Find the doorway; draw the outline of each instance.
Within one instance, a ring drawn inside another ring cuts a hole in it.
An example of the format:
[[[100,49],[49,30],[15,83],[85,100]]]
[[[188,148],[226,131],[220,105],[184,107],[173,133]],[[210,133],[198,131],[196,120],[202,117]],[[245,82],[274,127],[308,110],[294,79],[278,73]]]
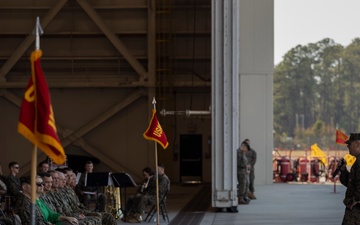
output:
[[[198,134],[192,134],[190,135],[180,135],[180,181],[183,183],[202,183],[202,135]]]

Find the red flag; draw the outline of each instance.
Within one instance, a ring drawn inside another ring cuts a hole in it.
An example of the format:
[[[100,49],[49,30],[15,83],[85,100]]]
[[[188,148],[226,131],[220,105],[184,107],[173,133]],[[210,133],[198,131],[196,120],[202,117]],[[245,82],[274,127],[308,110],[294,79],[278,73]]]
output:
[[[155,109],[153,109],[152,112],[153,112],[151,120],[149,126],[143,135],[145,139],[150,140],[156,141],[157,142],[165,149],[166,149],[169,143],[168,144],[167,138],[157,118]]]
[[[348,136],[340,131],[336,129],[336,143],[339,144],[346,145],[345,142],[346,141],[348,140]]]
[[[52,108],[49,90],[42,70],[40,64],[40,59],[42,55],[42,50],[34,50],[31,55],[31,65],[32,73],[24,95],[20,111],[20,115],[18,125],[18,132],[31,142],[38,147],[57,164],[63,164],[65,161],[65,152],[59,140],[56,130],[54,115]]]

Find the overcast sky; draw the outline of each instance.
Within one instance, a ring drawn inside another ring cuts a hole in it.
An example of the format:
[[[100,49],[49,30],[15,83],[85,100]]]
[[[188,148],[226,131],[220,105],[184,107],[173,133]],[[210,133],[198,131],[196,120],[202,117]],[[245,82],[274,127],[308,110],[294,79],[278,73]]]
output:
[[[332,38],[335,42],[345,46],[349,45],[353,39],[360,36],[360,0],[274,0],[274,28],[275,26],[274,39],[274,61],[275,65],[279,63],[286,52],[297,45],[305,45],[309,43],[315,43],[325,38]]]

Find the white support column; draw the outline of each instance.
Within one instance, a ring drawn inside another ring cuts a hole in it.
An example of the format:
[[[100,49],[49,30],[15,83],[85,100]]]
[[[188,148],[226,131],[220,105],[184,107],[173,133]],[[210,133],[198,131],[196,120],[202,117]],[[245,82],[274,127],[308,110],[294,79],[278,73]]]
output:
[[[238,67],[239,57],[238,53],[239,9],[239,0],[226,0],[222,1],[216,0],[212,0],[212,179],[212,206],[220,208],[236,207],[238,205],[237,194],[237,171],[236,150],[239,146],[238,140],[239,108],[239,71]]]
[[[255,166],[255,184],[272,184],[273,114],[273,55],[274,51],[273,42],[274,27],[273,23],[274,9],[274,0],[212,0],[212,206],[220,208],[236,207],[238,205],[237,198],[237,173],[236,150],[245,138],[251,139],[251,145],[257,152],[257,162]]]

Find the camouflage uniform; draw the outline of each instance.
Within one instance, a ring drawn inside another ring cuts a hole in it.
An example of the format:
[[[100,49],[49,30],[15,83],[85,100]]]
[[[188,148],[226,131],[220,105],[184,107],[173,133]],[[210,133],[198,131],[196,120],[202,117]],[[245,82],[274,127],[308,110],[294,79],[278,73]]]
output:
[[[18,200],[17,205],[17,209],[16,207],[19,216],[22,222],[22,224],[26,225],[31,224],[31,204],[32,206],[31,200],[27,197],[23,195],[21,195]],[[35,207],[35,224],[38,225],[47,225],[43,216],[38,207]]]
[[[6,178],[0,175],[0,190],[6,193],[7,192],[6,179]]]
[[[71,206],[74,211],[81,213],[88,217],[96,217],[100,219],[102,225],[116,225],[116,220],[112,214],[107,212],[100,212],[102,213],[89,211],[86,207],[81,204],[73,188],[67,187],[65,187],[60,190],[62,190],[64,195],[69,196],[69,201]]]
[[[48,206],[51,210],[55,212],[59,212],[61,208],[61,206],[59,202],[54,200],[54,198],[53,194],[55,191],[56,190],[52,190],[47,192],[46,192],[40,196],[40,200],[41,198]],[[62,212],[61,213],[62,215]]]
[[[351,206],[355,201],[358,202],[360,201],[360,191],[359,187],[360,183],[360,159],[359,161],[360,155],[356,160],[354,164],[351,166],[350,173],[346,170],[342,171],[341,170],[340,181],[343,185],[347,187],[347,188],[343,202],[346,206],[345,213],[343,218],[342,225],[356,225],[360,224],[360,205],[359,203],[355,205],[351,210],[350,208]]]
[[[11,219],[4,217],[0,217],[0,222],[3,222],[1,223],[0,224],[10,225],[13,225],[13,221]]]
[[[6,181],[7,190],[7,194],[10,195],[11,199],[11,205],[13,208],[17,204],[17,200],[18,201],[20,197],[21,199],[22,193],[19,191],[21,190],[21,186],[20,179],[16,177],[11,174],[9,174]]]
[[[244,199],[247,195],[249,184],[249,175],[247,171],[248,171],[248,160],[245,154],[239,148],[237,151],[237,167],[238,187],[238,194],[239,202]]]
[[[255,150],[251,148],[250,149],[247,153],[246,156],[251,167],[249,177],[249,191],[253,193],[255,191],[254,188],[254,181],[255,177],[254,170],[254,166],[256,162],[257,158],[257,154]]]
[[[110,213],[105,212],[101,212],[102,218],[102,224],[105,225],[115,225],[117,224],[116,220],[112,214]]]
[[[49,195],[53,198],[52,202],[59,207],[57,207],[58,212],[60,211],[65,215],[78,218],[80,213],[81,214],[85,214],[85,218],[81,220],[79,220],[79,224],[93,225],[97,225],[101,224],[101,214],[97,213],[85,213],[80,210],[77,203],[74,199],[75,192],[70,192],[68,187],[62,187],[64,188],[59,188],[49,193],[53,195]],[[59,202],[62,205],[58,205]]]
[[[148,186],[144,193],[142,194],[138,194],[134,196],[131,196],[127,201],[126,206],[126,210],[131,213],[133,214],[138,213],[142,213],[142,208],[140,205],[140,204],[143,200],[143,205],[145,201],[152,202],[152,201],[156,201],[154,194],[154,192],[156,196],[156,176],[152,176],[149,181]],[[145,198],[144,199],[144,200],[141,199]]]
[[[137,213],[142,214],[142,213],[147,205],[152,205],[156,204],[156,176],[153,176],[149,182],[147,192],[144,194],[135,196],[133,200],[132,205],[129,205],[129,210],[128,208],[126,209],[132,213]],[[158,181],[159,185],[159,199],[161,199],[169,189],[170,187],[170,181],[166,174],[161,174],[163,175],[159,175]]]
[[[170,180],[166,174],[165,173],[159,176],[159,182],[158,180],[159,186],[159,198],[161,199],[166,193],[166,192],[170,190]]]

